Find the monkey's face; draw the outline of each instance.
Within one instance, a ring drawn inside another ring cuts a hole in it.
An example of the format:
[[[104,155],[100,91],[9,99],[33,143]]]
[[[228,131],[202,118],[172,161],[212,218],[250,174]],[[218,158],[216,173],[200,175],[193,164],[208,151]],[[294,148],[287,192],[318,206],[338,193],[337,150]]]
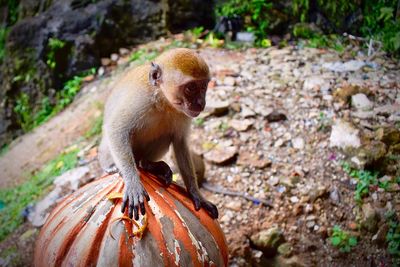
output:
[[[202,80],[192,80],[181,85],[177,88],[175,96],[171,102],[173,106],[177,109],[181,111],[190,117],[196,117],[204,110],[206,102],[205,98],[206,96],[207,86],[210,79],[204,79]]]

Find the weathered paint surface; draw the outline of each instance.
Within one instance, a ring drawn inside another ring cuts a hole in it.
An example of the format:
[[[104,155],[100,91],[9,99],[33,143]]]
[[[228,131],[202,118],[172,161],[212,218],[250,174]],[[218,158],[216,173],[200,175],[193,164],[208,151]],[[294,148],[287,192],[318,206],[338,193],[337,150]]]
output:
[[[162,183],[149,174],[141,173],[142,183],[152,199],[146,205],[148,225],[142,239],[131,235],[138,228],[132,223],[125,220],[112,222],[123,215],[120,211],[121,205],[121,200],[110,201],[106,196],[113,192],[123,192],[123,180],[117,175],[109,175],[92,182],[64,199],[54,210],[43,227],[36,244],[34,263],[36,267],[61,266],[188,266],[227,266],[228,256],[228,251],[225,238],[217,221],[210,218],[204,210],[195,211],[192,203],[184,189],[174,184],[167,188],[163,187]]]

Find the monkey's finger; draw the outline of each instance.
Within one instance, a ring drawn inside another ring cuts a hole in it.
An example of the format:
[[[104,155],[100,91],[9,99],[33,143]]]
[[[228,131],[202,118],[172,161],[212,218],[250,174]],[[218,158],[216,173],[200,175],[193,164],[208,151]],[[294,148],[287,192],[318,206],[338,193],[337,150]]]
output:
[[[201,206],[200,200],[196,197],[193,197],[193,201],[195,208],[196,211],[200,210]]]
[[[202,203],[204,205],[202,205],[211,216],[213,219],[217,219],[219,215],[218,212],[218,210],[216,206],[210,202],[206,202]]]
[[[132,201],[130,201],[128,211],[129,211],[128,214],[129,218],[132,218],[133,216],[134,206],[134,202]]]
[[[140,210],[142,215],[145,215],[145,211],[146,213],[145,208],[144,202],[140,202]]]
[[[124,195],[122,202],[121,209],[121,213],[124,213],[126,207],[128,202],[127,200],[128,200],[126,196]]]
[[[146,190],[143,190],[143,194],[148,202],[149,200],[150,202],[150,198]]]
[[[139,207],[140,206],[136,205],[133,207],[134,213],[134,219],[137,220],[139,219],[139,215],[138,211]]]

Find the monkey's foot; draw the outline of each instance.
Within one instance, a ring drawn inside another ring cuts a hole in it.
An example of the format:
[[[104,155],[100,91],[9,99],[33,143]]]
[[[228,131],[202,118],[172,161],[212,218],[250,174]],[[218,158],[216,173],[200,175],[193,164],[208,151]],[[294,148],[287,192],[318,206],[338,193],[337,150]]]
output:
[[[129,218],[132,218],[134,215],[134,219],[137,220],[139,219],[139,208],[142,215],[145,215],[145,207],[144,203],[145,199],[150,202],[150,198],[147,192],[143,187],[141,183],[136,183],[134,186],[130,183],[125,182],[125,189],[124,196],[122,200],[121,212],[123,213],[125,212],[125,208],[127,208]]]
[[[111,174],[118,173],[119,171],[117,167],[116,168],[115,164],[112,165],[105,169],[104,170],[107,174]]]
[[[163,161],[154,162],[146,161],[142,161],[141,165],[143,169],[151,173],[157,177],[162,180],[165,185],[168,186],[172,183],[173,174],[172,171],[168,165]]]
[[[192,193],[193,192],[189,192],[191,198],[194,204],[195,210],[199,210],[200,208],[204,208],[214,220],[218,218],[218,210],[216,206],[212,203],[203,198],[198,192]]]

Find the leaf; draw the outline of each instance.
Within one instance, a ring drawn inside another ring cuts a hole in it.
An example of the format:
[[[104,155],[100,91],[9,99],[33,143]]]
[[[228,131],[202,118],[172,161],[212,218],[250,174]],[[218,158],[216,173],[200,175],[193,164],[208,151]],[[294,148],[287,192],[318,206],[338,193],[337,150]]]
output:
[[[334,236],[333,238],[332,236],[330,240],[332,245],[335,246],[339,246],[339,245],[341,242],[341,238],[337,236]]]
[[[350,237],[348,241],[348,244],[352,247],[357,245],[357,239],[354,237]]]
[[[119,192],[113,192],[107,195],[107,199],[111,200],[120,199],[123,197],[123,194]]]

